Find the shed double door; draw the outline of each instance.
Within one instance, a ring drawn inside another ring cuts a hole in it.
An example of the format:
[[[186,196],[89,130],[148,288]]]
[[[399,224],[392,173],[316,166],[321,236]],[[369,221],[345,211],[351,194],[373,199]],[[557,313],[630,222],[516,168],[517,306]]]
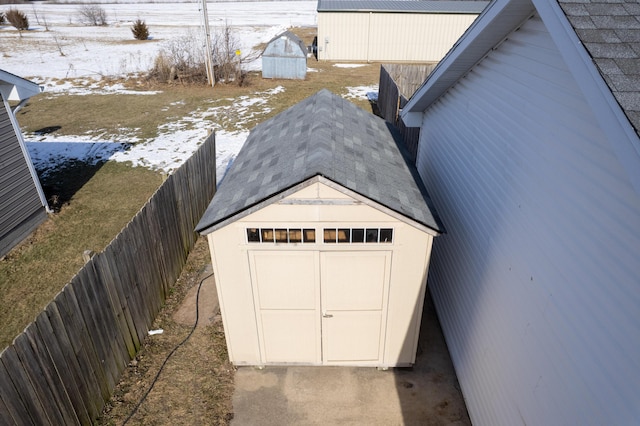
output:
[[[360,365],[377,365],[382,364],[386,329],[386,317],[391,259],[391,251],[253,251],[249,253],[254,300],[262,360],[265,364]]]

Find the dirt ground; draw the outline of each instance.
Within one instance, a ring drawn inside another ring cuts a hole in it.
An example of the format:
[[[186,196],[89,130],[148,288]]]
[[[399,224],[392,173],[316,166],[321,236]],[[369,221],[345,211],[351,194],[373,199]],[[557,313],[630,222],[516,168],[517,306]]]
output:
[[[216,297],[202,297],[208,291],[215,291],[209,269],[202,267],[210,264],[209,254],[206,239],[200,238],[190,256],[181,276],[153,325],[152,330],[162,329],[164,333],[149,336],[136,357],[125,371],[96,425],[161,425],[228,425],[233,415],[231,402],[235,368],[229,363],[220,313],[212,311],[212,304]],[[193,329],[193,334],[168,360],[153,387],[149,390],[166,357],[187,337]],[[200,292],[204,303],[200,303],[198,324],[194,331],[197,292],[201,281],[206,276]],[[146,398],[140,403],[147,392]]]

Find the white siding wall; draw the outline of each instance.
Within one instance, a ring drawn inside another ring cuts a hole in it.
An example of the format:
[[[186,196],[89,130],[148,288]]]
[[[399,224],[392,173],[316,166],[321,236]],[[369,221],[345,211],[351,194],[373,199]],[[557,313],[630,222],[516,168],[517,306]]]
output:
[[[474,425],[640,424],[640,195],[635,192],[540,19],[535,16],[486,58],[425,113],[418,157],[418,169],[449,232],[435,241],[429,283]]]
[[[400,13],[335,13],[326,12],[318,14],[318,46],[322,48],[318,53],[319,60],[344,61],[360,61],[427,62],[438,62],[447,52],[475,19],[478,15],[472,14],[422,14]]]
[[[361,13],[318,13],[318,60],[344,60],[367,61],[369,25],[369,15]]]
[[[397,13],[376,13],[370,15],[371,21],[371,30],[369,36],[369,46],[368,61],[419,62],[437,62],[442,59],[477,16],[473,14],[419,14]]]

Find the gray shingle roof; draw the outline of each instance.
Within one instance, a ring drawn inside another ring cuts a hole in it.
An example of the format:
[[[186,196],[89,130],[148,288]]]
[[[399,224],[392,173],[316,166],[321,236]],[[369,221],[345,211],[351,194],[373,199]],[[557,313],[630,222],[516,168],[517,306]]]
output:
[[[440,232],[444,229],[434,210],[414,167],[410,165],[406,151],[402,149],[399,135],[387,122],[324,89],[256,127],[254,127],[196,228],[198,232],[207,231],[214,226],[282,192],[319,175],[430,228]]]
[[[559,3],[578,36],[593,59],[595,64],[636,131],[640,136],[640,3],[636,0],[560,0]]]
[[[317,12],[379,12],[402,13],[466,13],[479,14],[486,6],[490,2],[481,0],[430,0],[426,1],[418,0],[318,0]]]

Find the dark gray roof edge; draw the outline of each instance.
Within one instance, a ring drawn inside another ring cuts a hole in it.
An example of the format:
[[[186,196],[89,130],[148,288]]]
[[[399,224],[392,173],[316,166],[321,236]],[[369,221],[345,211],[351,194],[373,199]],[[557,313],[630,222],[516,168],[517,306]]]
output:
[[[425,187],[419,179],[417,182],[420,190],[427,204],[431,210],[436,226],[426,223],[408,215],[403,212],[377,200],[373,199],[366,195],[353,190],[334,180],[320,173],[315,173],[300,181],[275,193],[261,199],[250,205],[246,206],[242,209],[219,219],[211,223],[203,223],[202,218],[194,230],[202,235],[206,235],[215,231],[270,204],[276,202],[309,185],[318,182],[318,178],[322,178],[344,189],[349,192],[352,192],[363,198],[370,200],[379,205],[407,219],[408,222],[412,222],[423,226],[434,231],[439,234],[446,234],[446,230],[439,217],[436,213]]]
[[[290,186],[284,188],[277,192],[257,200],[253,203],[245,206],[241,209],[212,222],[206,221],[204,215],[196,226],[195,231],[204,235],[214,231],[215,230],[248,214],[258,206],[260,206],[271,200],[268,204],[279,199],[283,198],[288,195],[291,190],[295,188],[306,186],[305,183],[309,183],[315,177],[320,175],[319,173],[315,173]]]
[[[411,174],[435,222],[436,228],[434,228],[433,224],[430,225],[412,218],[415,222],[420,223],[442,234],[447,234],[446,229],[435,208],[427,189],[422,180],[407,148],[402,141],[398,128],[385,120],[385,122],[391,133],[396,135],[394,139],[399,150],[403,158],[406,163]],[[407,215],[400,212],[398,213],[408,217]],[[391,209],[395,211],[397,209]]]
[[[353,0],[349,1],[335,0],[318,0],[317,12],[367,12],[390,13],[413,13],[426,14],[430,13],[455,14],[480,14],[490,2],[479,0],[444,0],[422,1],[418,0],[412,1],[361,1]]]

